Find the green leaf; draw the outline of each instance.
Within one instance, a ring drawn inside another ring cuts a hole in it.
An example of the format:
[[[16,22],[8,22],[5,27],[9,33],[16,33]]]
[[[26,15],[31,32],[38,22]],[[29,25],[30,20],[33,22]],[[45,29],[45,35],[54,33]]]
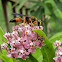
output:
[[[61,19],[62,19],[62,12],[57,6],[54,0],[46,0],[45,4],[46,3],[50,3],[51,4],[53,8],[53,12],[55,15],[57,17]]]
[[[20,60],[22,62],[32,62],[32,61],[28,59],[24,60],[20,58],[17,59]]]
[[[35,3],[39,3],[39,1],[31,1],[29,2]]]
[[[51,43],[52,42],[53,43],[57,40],[61,40],[62,38],[62,32],[58,32],[60,33],[57,33],[54,35],[49,39]]]
[[[38,6],[39,3],[36,3],[35,5],[30,8],[30,11],[34,10],[36,8],[37,10]]]
[[[12,57],[10,57],[10,58],[5,55],[1,53],[0,52],[0,57],[3,61],[8,62],[13,62]]]
[[[7,55],[7,53],[6,49],[1,49],[3,54],[3,55]]]
[[[41,50],[43,56],[43,60],[47,62],[54,62],[53,57],[55,57],[55,52],[51,42],[50,42],[43,31],[39,29],[33,30],[36,32],[41,36],[43,36],[44,39],[45,37],[45,46],[42,47]]]
[[[44,4],[45,14],[51,15],[49,14],[51,14],[47,6],[45,5]]]
[[[13,62],[17,62],[18,61],[14,58],[12,58]]]
[[[59,1],[62,2],[62,0]]]
[[[27,0],[21,0],[19,3],[19,4],[17,8],[18,12],[21,7],[22,9],[22,7]]]
[[[6,54],[7,56],[7,51],[5,49],[4,52],[0,53],[0,57],[3,61],[8,62],[17,62],[17,60],[12,57],[7,57]]]
[[[36,11],[31,14],[32,15],[38,18],[39,19],[41,19],[42,13],[43,12],[41,7],[38,7]]]
[[[0,45],[4,42],[8,42],[6,41],[8,40],[3,37],[4,33],[2,29],[0,27]]]
[[[45,15],[46,14],[50,15],[52,12],[53,8],[51,4],[49,3],[44,3],[43,8],[44,6],[45,11]]]
[[[38,62],[37,59],[35,59],[30,53],[29,57],[30,58],[28,58],[25,60],[24,60],[20,58],[17,58],[22,62]]]
[[[36,48],[36,52],[31,54],[33,55],[32,56],[38,60],[38,62],[41,62],[43,60],[43,56],[41,50],[38,48]]]

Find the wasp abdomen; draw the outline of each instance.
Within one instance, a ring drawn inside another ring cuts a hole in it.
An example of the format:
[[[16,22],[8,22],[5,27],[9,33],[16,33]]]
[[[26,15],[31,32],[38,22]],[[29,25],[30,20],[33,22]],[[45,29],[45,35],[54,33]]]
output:
[[[9,21],[10,22],[16,22],[16,19],[14,18]]]

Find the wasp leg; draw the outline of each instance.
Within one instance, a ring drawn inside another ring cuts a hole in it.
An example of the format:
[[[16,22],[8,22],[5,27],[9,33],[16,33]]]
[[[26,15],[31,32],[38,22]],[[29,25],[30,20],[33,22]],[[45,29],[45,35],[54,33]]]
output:
[[[24,21],[24,25],[25,27],[26,18],[25,16]]]
[[[24,22],[24,28],[25,26],[26,18],[25,16],[24,20],[23,24]],[[26,27],[25,30],[26,32]]]
[[[18,21],[17,24],[18,26]]]
[[[31,23],[32,25],[32,20]]]

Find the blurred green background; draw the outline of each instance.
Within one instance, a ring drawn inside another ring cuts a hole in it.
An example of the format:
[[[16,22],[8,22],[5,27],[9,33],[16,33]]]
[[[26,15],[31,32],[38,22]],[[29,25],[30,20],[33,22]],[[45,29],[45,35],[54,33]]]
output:
[[[2,3],[1,3],[1,0],[0,0],[0,26],[5,31],[7,30],[5,28],[7,28],[5,27],[5,19],[4,19],[4,13],[3,14]],[[5,27],[5,28],[4,28]]]
[[[62,31],[62,0],[6,0],[7,1],[7,15],[9,27],[10,31],[15,24],[13,23],[9,23],[9,21],[13,18],[15,17],[12,15],[13,11],[13,8],[16,7],[16,13],[19,13],[20,15],[21,8],[23,12],[22,14],[29,15],[30,16],[34,16],[38,18],[39,19],[41,19],[43,27],[44,27],[44,31],[48,37],[49,38],[53,35],[57,33]],[[4,11],[2,5],[2,0],[1,0],[0,1],[0,27],[4,30],[2,31],[7,32],[5,20]],[[12,5],[11,3],[12,1],[16,3]],[[26,13],[26,9],[27,11],[29,13]],[[4,2],[5,0],[3,0]],[[21,16],[17,16],[19,17]],[[23,17],[22,18],[23,20]]]

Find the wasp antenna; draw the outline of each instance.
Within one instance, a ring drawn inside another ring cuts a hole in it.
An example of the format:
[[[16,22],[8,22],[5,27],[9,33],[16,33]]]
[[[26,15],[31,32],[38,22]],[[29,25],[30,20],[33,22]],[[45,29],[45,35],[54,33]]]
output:
[[[18,15],[20,14],[14,13],[12,14],[14,15]]]

